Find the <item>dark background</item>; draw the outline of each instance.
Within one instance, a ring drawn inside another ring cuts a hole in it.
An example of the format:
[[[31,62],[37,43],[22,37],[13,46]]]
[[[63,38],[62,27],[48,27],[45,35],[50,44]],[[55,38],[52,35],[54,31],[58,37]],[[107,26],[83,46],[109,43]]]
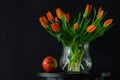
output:
[[[59,7],[66,11],[70,12],[70,15],[75,16],[78,14],[79,10],[82,10],[87,3],[91,3],[94,7],[102,6],[104,10],[106,10],[108,13],[109,18],[113,18],[115,25],[101,38],[96,41],[91,43],[90,46],[90,53],[93,61],[93,65],[91,71],[92,72],[115,72],[120,69],[117,68],[119,64],[119,41],[120,25],[119,20],[120,22],[119,9],[119,2],[114,0],[0,0],[0,80],[36,80],[36,73],[39,72],[43,72],[43,70],[41,66],[41,62],[44,57],[48,55],[51,55],[55,57],[59,62],[59,59],[61,55],[62,45],[54,38],[43,29],[39,23],[38,20],[39,17],[45,15],[48,10],[54,12],[55,8]],[[59,68],[57,71],[60,72]]]

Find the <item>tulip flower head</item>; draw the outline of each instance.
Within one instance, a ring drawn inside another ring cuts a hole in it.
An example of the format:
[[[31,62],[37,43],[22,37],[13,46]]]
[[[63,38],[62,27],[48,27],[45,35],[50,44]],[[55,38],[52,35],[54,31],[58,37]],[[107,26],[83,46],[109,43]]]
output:
[[[47,15],[48,20],[52,22],[54,19],[54,18],[51,12],[49,11],[48,10]]]
[[[68,21],[70,20],[70,16],[69,13],[65,13],[64,15],[67,22]]]
[[[78,28],[78,23],[75,23],[74,26],[74,30],[77,30]]]
[[[87,17],[88,13],[89,15],[92,9],[92,5],[88,4],[87,3],[85,11],[83,15],[83,17]]]
[[[86,30],[88,32],[93,32],[94,31],[96,27],[95,28],[94,24],[92,24],[88,26]]]
[[[63,11],[59,8],[57,8],[56,11],[57,17],[61,19],[62,19],[64,15]]]
[[[102,7],[99,7],[98,14],[97,15],[97,19],[101,18],[103,16],[104,10],[102,10]]]
[[[113,21],[113,19],[108,19],[104,22],[103,26],[105,27],[108,27]]]
[[[53,23],[52,25],[51,23],[51,27],[54,32],[58,32],[59,30],[59,25],[57,23]]]

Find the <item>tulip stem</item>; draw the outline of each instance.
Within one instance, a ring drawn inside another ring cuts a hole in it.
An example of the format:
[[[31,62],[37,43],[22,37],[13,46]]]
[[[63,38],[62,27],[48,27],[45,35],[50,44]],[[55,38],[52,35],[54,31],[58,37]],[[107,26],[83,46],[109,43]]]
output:
[[[70,61],[67,61],[62,68],[63,71],[64,69],[68,63]]]

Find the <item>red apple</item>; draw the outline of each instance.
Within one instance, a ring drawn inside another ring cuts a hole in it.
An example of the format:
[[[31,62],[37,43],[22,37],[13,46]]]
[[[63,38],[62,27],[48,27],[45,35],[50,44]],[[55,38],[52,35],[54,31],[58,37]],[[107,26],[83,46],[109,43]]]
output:
[[[58,66],[57,61],[55,58],[56,57],[50,56],[48,56],[44,58],[42,62],[42,67],[45,71],[49,73],[50,72],[54,71],[57,67]]]

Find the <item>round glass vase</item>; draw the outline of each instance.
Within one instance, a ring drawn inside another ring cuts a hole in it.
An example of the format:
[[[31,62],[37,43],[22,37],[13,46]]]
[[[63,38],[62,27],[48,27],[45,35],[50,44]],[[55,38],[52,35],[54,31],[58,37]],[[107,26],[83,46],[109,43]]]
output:
[[[89,52],[89,43],[88,43],[81,45],[80,43],[79,45],[65,46],[63,44],[63,49],[62,54],[60,60],[60,66],[62,70],[62,71],[69,72],[75,72],[84,73],[88,72],[91,68],[92,66],[92,62]]]

